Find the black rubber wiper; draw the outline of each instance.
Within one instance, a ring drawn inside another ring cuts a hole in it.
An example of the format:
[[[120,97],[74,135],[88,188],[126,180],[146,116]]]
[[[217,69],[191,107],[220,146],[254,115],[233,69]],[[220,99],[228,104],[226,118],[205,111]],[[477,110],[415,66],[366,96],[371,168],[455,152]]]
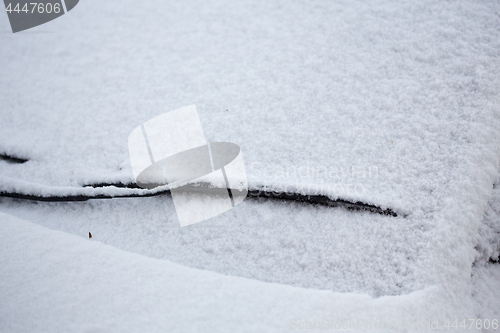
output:
[[[248,191],[247,198],[263,200],[273,200],[296,201],[308,204],[317,204],[332,207],[343,207],[349,210],[364,211],[397,217],[398,215],[395,211],[389,208],[384,209],[378,206],[364,203],[359,201],[355,202],[343,199],[332,199],[324,195],[307,195],[298,193],[278,192],[261,187],[263,188],[259,190],[255,189]],[[21,199],[51,202],[60,202],[83,201],[94,199],[107,199],[120,198],[143,197],[147,197],[163,195],[170,195],[170,191],[168,190],[159,191],[151,193],[133,194],[103,195],[104,194],[94,195],[53,196],[42,196],[11,192],[0,191],[0,196]],[[83,187],[100,188],[111,187],[135,189],[141,189],[134,183],[125,184],[120,182],[118,183],[102,183],[87,185]]]
[[[24,163],[28,161],[28,159],[12,156],[5,154],[0,154],[0,160],[3,160],[10,163],[20,164]]]

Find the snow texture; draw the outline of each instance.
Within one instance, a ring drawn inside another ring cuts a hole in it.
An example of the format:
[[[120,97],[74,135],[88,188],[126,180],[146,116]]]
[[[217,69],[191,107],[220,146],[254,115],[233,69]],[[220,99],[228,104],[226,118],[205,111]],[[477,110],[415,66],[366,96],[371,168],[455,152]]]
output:
[[[248,199],[228,213],[188,228],[180,228],[171,198],[166,197],[90,201],[85,203],[27,203],[9,199],[0,199],[0,210],[45,226],[85,237],[90,230],[94,240],[102,242],[124,250],[159,259],[168,260],[191,267],[266,281],[317,289],[327,289],[340,292],[361,292],[376,296],[405,294],[424,287],[416,277],[422,274],[419,261],[426,257],[425,249],[430,227],[412,219],[323,207],[317,207],[302,203],[272,202]]]
[[[372,298],[366,295],[313,290],[260,282],[237,277],[230,277],[191,268],[122,251],[98,242],[55,231],[0,213],[0,231],[5,237],[0,248],[0,262],[2,266],[0,273],[0,328],[2,332],[31,332],[35,331],[54,332],[66,331],[77,332],[250,332],[289,332],[295,322],[316,322],[351,323],[357,319],[373,323],[382,321],[396,327],[418,322],[428,327],[428,319],[441,320],[447,315],[455,315],[452,310],[442,312],[443,295],[435,288],[429,288],[403,296]],[[358,332],[373,331],[359,326]]]
[[[484,266],[474,268],[472,277],[471,278],[473,288],[472,289],[472,294],[475,306],[476,317],[485,320],[491,320],[491,318],[500,318],[500,298],[498,292],[500,288],[500,265],[496,264],[488,264]],[[498,329],[494,330],[490,327],[490,331],[498,331]],[[482,331],[488,331],[485,329]]]
[[[35,331],[51,322],[55,331],[82,327],[93,320],[104,330],[166,327],[176,331],[203,330],[203,324],[235,332],[237,319],[244,318],[242,330],[289,330],[287,315],[346,318],[367,314],[372,317],[405,319],[466,318],[494,315],[495,298],[485,291],[496,283],[499,269],[485,262],[497,252],[498,206],[492,184],[499,178],[500,136],[500,2],[490,0],[330,2],[251,1],[109,2],[86,0],[61,18],[26,32],[11,35],[6,15],[0,15],[0,42],[0,153],[30,159],[25,164],[0,163],[0,190],[42,195],[145,193],[135,189],[94,189],[81,186],[96,183],[131,182],[133,177],[127,149],[127,137],[133,129],[157,115],[196,103],[207,141],[232,141],[241,147],[251,189],[258,186],[365,202],[405,214],[397,218],[300,205],[247,200],[233,210],[205,223],[179,230],[169,196],[65,204],[31,203],[1,198],[0,210],[31,222],[23,222],[2,214],[1,279],[0,325],[11,331]],[[228,325],[217,310],[232,314]],[[89,231],[95,231],[93,241],[81,240]],[[64,269],[58,278],[56,266]]]
[[[500,189],[498,181],[494,186],[491,197],[488,202],[489,204],[485,212],[484,220],[479,229],[479,233],[478,234],[479,238],[477,246],[476,263],[480,265],[490,260],[495,261],[500,261]]]

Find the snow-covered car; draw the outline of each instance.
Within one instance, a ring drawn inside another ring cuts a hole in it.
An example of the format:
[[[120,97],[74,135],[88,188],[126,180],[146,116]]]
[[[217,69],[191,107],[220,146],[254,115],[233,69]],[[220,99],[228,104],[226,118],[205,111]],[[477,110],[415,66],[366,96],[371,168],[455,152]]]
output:
[[[282,332],[314,329],[365,331],[500,331],[500,186],[500,3],[496,1],[265,1],[84,1],[67,14],[35,28],[12,34],[7,15],[0,15],[0,262],[0,332]],[[207,142],[233,142],[241,148],[248,182],[248,197],[233,209],[202,222],[181,228],[169,189],[146,189],[136,186],[127,140],[134,128],[159,115],[195,103]]]

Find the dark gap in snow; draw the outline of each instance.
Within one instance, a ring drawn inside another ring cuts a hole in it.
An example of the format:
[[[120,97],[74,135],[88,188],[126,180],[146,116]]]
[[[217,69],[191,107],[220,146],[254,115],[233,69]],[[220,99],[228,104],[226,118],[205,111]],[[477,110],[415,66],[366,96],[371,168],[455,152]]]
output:
[[[120,198],[143,197],[149,197],[169,193],[169,191],[165,191],[161,192],[140,194],[133,194],[110,196],[112,195],[96,195],[92,196],[86,195],[60,196],[42,196],[30,194],[26,194],[13,192],[0,192],[0,197],[8,197],[18,199],[39,201],[54,202],[63,202],[82,201],[86,201],[92,199],[107,199]]]
[[[114,187],[121,188],[142,189],[138,185],[134,183],[124,184],[120,182],[116,183],[110,184],[107,183],[103,183],[93,184],[84,185],[84,187],[89,187],[98,188],[114,186]]]
[[[303,202],[311,204],[316,204],[325,205],[331,207],[343,207],[349,210],[360,210],[367,211],[384,215],[388,215],[396,217],[398,216],[396,212],[389,208],[385,209],[377,206],[364,203],[359,201],[355,202],[341,199],[335,199],[335,200],[323,195],[308,195],[297,193],[292,193],[278,192],[263,190],[254,190],[249,192],[247,197],[252,198],[261,198]]]
[[[24,163],[28,161],[28,159],[21,158],[12,156],[5,154],[0,154],[0,160],[2,160],[6,161],[10,163],[20,164]]]
[[[489,263],[494,264],[500,264],[500,256],[495,259],[491,258],[489,259]]]
[[[309,204],[318,204],[330,207],[342,207],[351,211],[355,210],[360,211],[364,211],[397,217],[398,215],[395,211],[389,208],[383,208],[373,205],[360,202],[354,202],[342,199],[332,199],[323,195],[308,195],[297,193],[276,192],[271,190],[262,189],[248,191],[247,198],[266,200],[274,200],[297,201]],[[78,201],[84,201],[92,199],[107,199],[118,198],[141,197],[148,197],[160,195],[170,194],[170,190],[165,190],[151,193],[137,194],[109,195],[85,195],[63,196],[43,196],[10,192],[0,192],[0,196],[29,200],[55,202]],[[115,184],[109,184],[99,183],[101,184],[87,185],[85,187],[101,188],[111,186],[124,188],[139,189],[137,185],[132,183],[128,184],[119,183]],[[203,184],[196,184],[192,186],[194,190],[200,186],[207,187]]]

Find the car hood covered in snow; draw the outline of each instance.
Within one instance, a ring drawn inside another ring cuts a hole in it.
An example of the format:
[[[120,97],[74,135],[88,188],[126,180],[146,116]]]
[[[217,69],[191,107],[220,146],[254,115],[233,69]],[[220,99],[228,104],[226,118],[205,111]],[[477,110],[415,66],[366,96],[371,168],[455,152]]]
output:
[[[81,202],[40,203],[0,197],[0,229],[7,240],[1,247],[0,328],[13,331],[96,329],[107,331],[141,330],[196,331],[210,326],[214,331],[285,331],[302,321],[369,319],[373,321],[422,322],[477,318],[494,320],[496,303],[489,293],[499,275],[498,268],[487,263],[498,258],[498,179],[500,148],[500,38],[500,6],[496,1],[348,2],[233,2],[161,1],[112,3],[87,0],[60,19],[23,33],[1,35],[0,96],[0,193],[42,197],[147,195],[151,191],[113,186],[134,183],[126,139],[133,129],[157,115],[195,103],[208,141],[234,142],[242,148],[250,190],[322,196],[391,210],[395,216],[296,202],[250,198],[232,210],[211,220],[180,229],[170,196],[122,198]],[[7,17],[2,18],[0,26],[8,30]],[[92,240],[80,239],[92,231]],[[8,157],[28,160],[19,164]]]

